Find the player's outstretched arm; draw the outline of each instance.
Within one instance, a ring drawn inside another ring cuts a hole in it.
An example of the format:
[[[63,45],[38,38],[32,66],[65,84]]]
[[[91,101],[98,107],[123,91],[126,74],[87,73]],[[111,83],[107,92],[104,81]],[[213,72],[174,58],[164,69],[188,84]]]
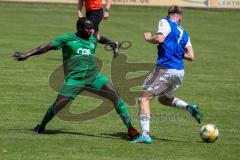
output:
[[[42,54],[46,52],[55,48],[54,45],[53,45],[50,43],[46,44],[45,44],[34,49],[30,51],[26,52],[15,52],[13,56],[15,59],[15,60],[19,61],[26,60],[28,57],[36,55]]]
[[[157,33],[156,36],[152,36],[151,32],[145,32],[144,35],[145,40],[150,43],[155,44],[157,44],[162,43],[165,39],[164,35],[161,33]]]
[[[192,46],[187,46],[185,49],[184,59],[190,61],[194,61],[195,59],[194,51],[193,50]]]

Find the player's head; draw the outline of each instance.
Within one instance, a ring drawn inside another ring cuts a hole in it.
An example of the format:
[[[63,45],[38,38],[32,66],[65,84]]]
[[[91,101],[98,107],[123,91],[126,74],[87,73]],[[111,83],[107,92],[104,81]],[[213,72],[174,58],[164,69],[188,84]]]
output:
[[[168,10],[168,17],[174,20],[179,23],[181,22],[182,17],[183,13],[182,8],[176,5],[173,5],[169,7]]]
[[[80,18],[79,18],[76,25],[77,29],[77,33],[83,38],[89,38],[93,33],[94,32],[93,25],[92,21],[91,21],[88,19],[84,17]]]

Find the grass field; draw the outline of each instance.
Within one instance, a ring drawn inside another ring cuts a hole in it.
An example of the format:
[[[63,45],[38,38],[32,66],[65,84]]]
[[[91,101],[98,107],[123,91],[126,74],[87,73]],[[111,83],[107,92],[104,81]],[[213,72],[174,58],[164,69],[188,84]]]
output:
[[[31,130],[41,119],[50,103],[54,101],[57,93],[49,87],[48,79],[51,74],[61,63],[61,56],[60,51],[50,52],[44,55],[33,57],[24,62],[15,62],[11,56],[14,51],[25,51],[45,43],[59,35],[75,31],[76,11],[76,5],[36,4],[17,4],[0,2],[0,52],[1,56],[0,67],[1,71],[0,80],[0,160],[46,160],[50,159],[67,160],[83,159],[106,160],[153,160],[157,159],[170,160],[217,160],[221,159],[228,160],[240,159],[240,115],[239,101],[240,73],[239,69],[240,63],[239,55],[240,51],[240,10],[223,10],[185,9],[183,26],[191,36],[196,55],[196,61],[192,63],[186,63],[186,76],[183,85],[177,92],[177,96],[189,102],[194,102],[200,104],[204,117],[204,123],[213,123],[219,128],[220,134],[219,140],[212,144],[203,143],[199,137],[200,125],[190,118],[188,112],[162,106],[155,99],[152,104],[152,113],[151,132],[153,139],[153,145],[137,144],[131,144],[124,139],[126,130],[114,110],[109,113],[96,119],[81,122],[79,121],[69,122],[56,118],[49,123],[47,135],[33,135]],[[148,31],[155,32],[159,18],[166,16],[166,8],[121,7],[116,5],[111,12],[111,19],[102,23],[101,28],[101,34],[116,40],[132,40],[133,47],[126,51],[129,63],[154,63],[156,58],[156,46],[145,43],[143,39],[143,32]],[[74,114],[89,110],[98,105],[102,101],[79,96],[73,104],[71,110]],[[96,55],[104,62],[103,72],[110,77],[110,67],[113,56],[105,51],[100,44]],[[138,109],[136,104],[129,107],[133,120],[134,125],[138,127],[137,115]],[[181,116],[186,118],[175,119],[174,117]]]

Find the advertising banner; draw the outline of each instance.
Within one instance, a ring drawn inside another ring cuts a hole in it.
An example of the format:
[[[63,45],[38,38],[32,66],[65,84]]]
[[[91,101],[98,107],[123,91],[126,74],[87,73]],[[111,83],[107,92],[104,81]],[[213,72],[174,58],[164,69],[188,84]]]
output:
[[[209,0],[209,7],[218,8],[240,8],[240,0]]]
[[[113,5],[114,4],[125,5],[139,5],[156,6],[169,6],[175,4],[180,6],[191,7],[208,7],[208,0],[112,0]]]
[[[240,8],[240,0],[112,0],[112,5],[125,5],[144,6],[163,6],[178,5],[182,7],[192,7],[211,8]],[[77,0],[2,0],[5,1],[13,1],[32,2],[42,2],[61,3],[77,3]],[[105,0],[103,0],[103,3],[105,3]]]

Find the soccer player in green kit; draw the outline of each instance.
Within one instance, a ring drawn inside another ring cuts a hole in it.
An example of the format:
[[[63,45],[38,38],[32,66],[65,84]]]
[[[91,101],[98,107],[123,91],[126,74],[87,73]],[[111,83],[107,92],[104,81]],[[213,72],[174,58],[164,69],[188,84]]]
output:
[[[97,94],[109,99],[114,105],[117,112],[128,129],[128,138],[130,139],[134,138],[138,135],[138,131],[132,126],[130,118],[127,107],[125,103],[120,97],[117,91],[109,81],[107,77],[100,73],[98,69],[95,65],[95,51],[97,44],[97,39],[93,35],[94,31],[92,22],[86,18],[82,17],[77,22],[77,33],[69,34],[65,34],[53,40],[46,44],[36,48],[30,51],[21,53],[17,52],[14,55],[15,59],[19,61],[25,60],[31,56],[42,54],[46,52],[51,50],[62,49],[65,77],[65,82],[59,92],[55,102],[50,105],[45,115],[40,124],[37,125],[33,130],[34,133],[39,134],[43,132],[47,123],[62,109],[71,101],[75,99],[76,97],[83,89],[90,88],[93,93]]]

